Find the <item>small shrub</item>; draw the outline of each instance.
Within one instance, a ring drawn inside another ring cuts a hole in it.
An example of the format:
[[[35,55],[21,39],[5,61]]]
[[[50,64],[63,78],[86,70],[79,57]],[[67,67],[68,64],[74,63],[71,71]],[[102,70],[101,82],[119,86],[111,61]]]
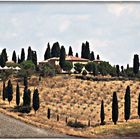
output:
[[[76,128],[85,128],[85,125],[80,122],[74,122],[70,121],[67,123],[67,127],[68,126]]]

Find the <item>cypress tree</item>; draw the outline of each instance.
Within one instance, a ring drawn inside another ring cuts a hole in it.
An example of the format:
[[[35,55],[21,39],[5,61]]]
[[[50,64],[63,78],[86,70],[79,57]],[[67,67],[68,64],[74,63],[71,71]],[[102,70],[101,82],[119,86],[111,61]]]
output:
[[[6,63],[5,59],[3,55],[0,55],[0,66],[3,67],[7,64]]]
[[[85,58],[85,45],[86,44],[82,43],[82,47],[81,54],[81,58]]]
[[[112,121],[114,122],[115,126],[118,120],[118,103],[117,96],[116,92],[113,93],[112,106]]]
[[[12,62],[13,60],[16,64],[17,60],[16,53],[14,49],[12,56]]]
[[[75,56],[78,57],[78,53],[77,52]]]
[[[130,97],[130,88],[131,87],[127,86],[125,96],[125,100],[124,98],[125,101],[124,106],[124,110],[125,114],[124,112],[125,116],[124,115],[126,121],[127,123],[127,121],[130,117],[130,108],[131,104]]]
[[[21,62],[21,61],[18,55],[18,64],[22,63]]]
[[[139,92],[138,101],[138,115],[140,119],[140,94]]]
[[[30,106],[31,104],[31,91],[32,90],[28,89],[28,96],[27,105]]]
[[[86,41],[85,46],[85,51],[86,49],[85,53],[85,57],[86,59],[90,59],[90,51],[89,42]]]
[[[16,105],[19,106],[20,102],[20,93],[19,84],[17,82],[16,91]]]
[[[24,87],[23,100],[23,106],[28,106],[28,91],[27,86]]]
[[[51,57],[60,57],[60,47],[58,42],[55,42],[52,47],[51,52]]]
[[[24,77],[24,86],[27,87],[28,87],[28,81],[27,77]]]
[[[105,114],[104,111],[104,101],[102,99],[101,106],[101,110],[100,115],[101,121],[101,125],[104,125]]]
[[[89,42],[86,41],[86,43],[82,43],[82,49],[81,54],[81,58],[90,59],[90,53]]]
[[[100,56],[98,54],[97,56],[97,60],[100,60]]]
[[[139,69],[139,57],[136,53],[134,56],[133,63],[133,71],[135,75],[138,73]]]
[[[9,105],[12,100],[13,98],[13,89],[12,85],[11,80],[8,81],[7,90],[7,94],[9,103]]]
[[[62,69],[64,68],[65,58],[66,53],[65,50],[64,46],[62,46],[60,51],[60,55],[59,64]]]
[[[36,51],[32,51],[32,61],[35,65],[36,67],[37,65],[37,56]]]
[[[70,45],[68,55],[70,56],[74,56],[73,55],[72,47]]]
[[[118,78],[120,74],[120,72],[119,65],[116,65],[116,71]]]
[[[95,60],[94,52],[92,51],[90,54],[90,59],[91,61]]]
[[[20,63],[24,61],[25,61],[25,52],[23,47],[21,51],[21,56]]]
[[[27,60],[32,60],[32,50],[30,46],[29,45],[28,50]]]
[[[6,96],[6,92],[5,83],[3,80],[3,101],[5,101]]]
[[[8,59],[6,49],[5,47],[2,51],[1,55],[3,56],[5,63]]]
[[[51,113],[50,107],[49,109],[48,107],[47,118],[50,119]]]
[[[38,89],[36,89],[34,90],[33,99],[33,109],[35,110],[35,114],[36,112],[39,108],[40,105],[39,100],[39,96]]]
[[[124,72],[124,68],[125,67],[121,66],[121,71],[123,75]]]
[[[47,48],[44,55],[44,60],[46,60],[50,58],[51,58],[51,57],[50,44],[48,42],[47,47]]]

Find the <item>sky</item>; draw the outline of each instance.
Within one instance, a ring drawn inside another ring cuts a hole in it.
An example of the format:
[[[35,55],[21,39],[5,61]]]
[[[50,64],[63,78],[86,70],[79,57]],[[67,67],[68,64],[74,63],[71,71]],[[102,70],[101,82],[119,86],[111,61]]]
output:
[[[27,52],[28,46],[31,46],[33,50],[37,50],[38,61],[42,61],[44,58],[44,54],[48,41],[52,47],[53,42],[59,41],[60,45],[64,45],[68,54],[69,45],[73,48],[74,56],[77,51],[81,55],[81,48],[82,42],[88,41],[90,45],[90,50],[95,52],[95,56],[100,55],[101,60],[108,61],[113,65],[117,64],[126,66],[126,64],[130,64],[132,66],[134,54],[140,54],[140,3],[127,2],[41,2],[0,2],[0,51],[6,47],[9,58],[10,61],[13,50],[16,50],[16,53],[20,55],[21,48],[25,48],[26,56]]]

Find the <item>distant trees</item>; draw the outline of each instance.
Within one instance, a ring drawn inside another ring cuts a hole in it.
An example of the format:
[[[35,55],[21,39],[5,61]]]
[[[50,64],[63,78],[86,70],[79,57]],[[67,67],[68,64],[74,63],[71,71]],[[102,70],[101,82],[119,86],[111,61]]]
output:
[[[2,51],[1,55],[0,56],[0,66],[3,67],[5,66],[6,62],[8,59],[6,50],[5,47]]]
[[[119,65],[116,65],[116,71],[118,78],[120,75],[120,70]]]
[[[101,108],[100,115],[101,121],[101,125],[102,125],[106,124],[104,122],[105,117],[104,108],[104,101],[102,99],[101,104]]]
[[[78,53],[77,52],[75,56],[78,57]]]
[[[12,62],[13,60],[16,64],[17,60],[16,53],[14,49],[12,56]]]
[[[33,99],[33,109],[35,110],[35,114],[36,112],[39,108],[40,107],[39,96],[38,89],[36,89],[34,90]]]
[[[125,100],[124,107],[124,112],[125,116],[124,116],[126,121],[127,123],[127,121],[130,117],[130,109],[131,105],[130,94],[130,88],[131,87],[127,86],[124,100]]]
[[[100,56],[98,54],[97,56],[97,60],[100,60]]]
[[[92,51],[90,54],[90,59],[91,61],[95,60],[94,52]]]
[[[22,48],[21,53],[20,63],[24,61],[25,61],[25,53],[24,48]]]
[[[97,64],[94,62],[89,62],[85,65],[85,69],[90,73],[93,73],[94,76],[97,75]]]
[[[65,58],[66,54],[64,46],[61,46],[60,55],[59,64],[62,69],[64,68]]]
[[[118,120],[118,101],[116,92],[113,92],[112,106],[112,121],[114,122],[115,126]]]
[[[30,46],[28,48],[27,60],[32,60],[32,50]]]
[[[83,64],[79,63],[75,63],[74,65],[74,69],[79,73],[81,73],[81,72],[83,68]]]
[[[73,67],[72,63],[68,61],[65,61],[64,65],[63,66],[63,70],[68,72],[69,74],[70,72]]]
[[[51,57],[59,57],[60,55],[60,46],[58,42],[55,42],[52,47],[51,52]]]
[[[136,54],[135,53],[133,60],[133,71],[135,75],[138,73],[139,69],[139,56]]]
[[[74,56],[73,55],[72,47],[70,45],[68,55],[70,56]]]
[[[48,42],[47,47],[47,48],[44,55],[44,60],[46,60],[50,58],[51,58],[51,53],[50,44]]]
[[[89,59],[90,57],[90,53],[89,42],[86,41],[86,43],[82,43],[82,49],[81,54],[81,58]]]
[[[20,102],[20,93],[19,84],[17,82],[16,91],[16,105],[19,106]]]

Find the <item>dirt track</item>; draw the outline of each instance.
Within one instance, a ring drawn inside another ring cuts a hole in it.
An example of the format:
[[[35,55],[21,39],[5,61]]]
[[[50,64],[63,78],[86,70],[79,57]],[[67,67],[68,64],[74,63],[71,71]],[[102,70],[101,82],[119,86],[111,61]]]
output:
[[[62,134],[59,133],[54,131],[55,130],[51,130],[38,128],[29,124],[27,124],[25,123],[10,117],[1,113],[0,114],[0,138],[72,138],[72,137]]]

